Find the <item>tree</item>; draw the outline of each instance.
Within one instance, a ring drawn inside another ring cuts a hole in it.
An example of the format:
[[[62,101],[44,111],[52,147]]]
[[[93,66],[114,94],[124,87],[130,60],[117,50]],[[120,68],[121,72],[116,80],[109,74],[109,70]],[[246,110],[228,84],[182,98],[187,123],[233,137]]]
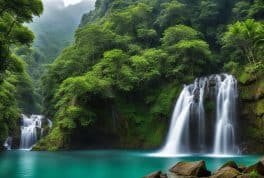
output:
[[[251,5],[249,2],[245,1],[241,1],[237,2],[232,10],[234,16],[233,19],[236,20],[243,20],[248,16],[248,12]]]
[[[160,5],[162,9],[159,16],[156,21],[156,22],[162,29],[166,29],[166,28],[177,24],[182,23],[185,21],[187,13],[185,11],[185,5],[175,0],[171,1],[173,2],[166,2]]]
[[[248,11],[248,16],[249,18],[253,18],[257,20],[263,20],[264,18],[264,1],[262,0],[254,0],[254,3],[253,4]]]
[[[164,36],[161,40],[162,44],[164,47],[168,47],[173,45],[177,43],[182,40],[186,40],[197,39],[201,36],[199,32],[192,28],[188,26],[182,25],[175,25],[177,26],[170,27],[164,31]]]
[[[241,54],[246,57],[249,62],[252,63],[262,60],[263,54],[264,30],[264,26],[262,22],[256,22],[256,21],[252,19],[248,19],[248,20],[241,22],[239,22],[239,21],[234,24],[228,26],[228,30],[224,34],[222,38],[223,46],[223,48],[233,48],[236,50],[240,51]]]
[[[0,80],[3,80],[3,74],[7,67],[11,56],[10,46],[13,45],[28,44],[32,43],[34,36],[33,34],[27,27],[23,26],[23,23],[32,21],[33,16],[38,16],[42,13],[43,9],[42,2],[39,0],[1,0],[0,3],[0,76],[1,74]]]
[[[201,73],[206,64],[209,64],[210,60],[211,53],[209,47],[209,46],[205,41],[199,40],[183,40],[176,44],[176,48],[178,53],[178,56],[181,61],[185,66],[186,70],[187,69],[189,68],[191,73],[193,76]]]

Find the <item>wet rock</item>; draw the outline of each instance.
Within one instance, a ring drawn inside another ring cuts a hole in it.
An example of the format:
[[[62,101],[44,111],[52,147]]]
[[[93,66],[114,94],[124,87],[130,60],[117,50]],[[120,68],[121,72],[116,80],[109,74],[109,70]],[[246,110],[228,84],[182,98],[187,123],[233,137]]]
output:
[[[227,162],[220,167],[220,169],[227,167],[230,167],[235,169],[239,171],[238,166],[235,162],[236,161],[231,160]]]
[[[243,171],[243,173],[247,173],[249,174],[253,172],[255,172],[259,174],[264,176],[264,160],[263,158],[255,164],[248,167]]]
[[[168,178],[167,174],[163,173],[160,175],[160,178]]]
[[[211,175],[211,172],[207,170],[206,166],[204,161],[197,161],[195,162],[180,162],[178,163],[170,169],[170,172],[174,173],[179,176],[187,176],[202,177],[206,177]]]
[[[244,170],[248,167],[241,165],[239,167],[238,165],[238,170],[241,172],[246,171]]]
[[[251,178],[253,177],[249,174],[244,174],[237,176],[237,178]]]
[[[149,175],[142,177],[145,178],[167,178],[167,175],[162,173],[161,171],[157,171],[152,173],[149,174]]]
[[[169,173],[168,176],[168,178],[198,178],[195,176],[188,176],[178,175],[174,173]]]
[[[228,166],[220,169],[209,178],[235,178],[241,174],[239,171],[231,167]]]

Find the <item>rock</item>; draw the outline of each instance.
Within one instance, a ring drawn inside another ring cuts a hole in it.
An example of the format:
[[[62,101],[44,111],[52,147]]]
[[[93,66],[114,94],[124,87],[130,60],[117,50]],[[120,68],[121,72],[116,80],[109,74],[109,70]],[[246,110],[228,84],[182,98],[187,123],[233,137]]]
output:
[[[195,162],[179,162],[174,166],[170,169],[170,172],[177,174],[175,175],[186,176],[205,177],[212,175],[211,174],[211,172],[207,170],[206,166],[204,161],[197,161]]]
[[[145,178],[167,178],[167,175],[166,174],[162,174],[162,172],[161,171],[157,171],[152,173],[149,174],[149,175],[142,177]]]
[[[160,178],[168,178],[167,174],[162,173],[161,175],[160,173]]]
[[[243,173],[247,173],[249,174],[255,171],[257,173],[264,176],[264,159],[263,159],[259,161],[255,164],[250,166],[243,171]]]
[[[171,174],[168,174],[168,178],[198,178],[195,176],[187,176],[177,175],[173,173],[169,173]]]
[[[238,166],[235,162],[236,161],[231,160],[227,162],[220,167],[220,169],[227,167],[230,167],[235,169],[239,171]]]
[[[241,172],[246,171],[244,170],[248,167],[241,165],[239,167],[238,165],[238,170]]]
[[[251,178],[253,177],[249,174],[244,174],[237,176],[237,178]]]
[[[240,175],[240,172],[237,170],[231,167],[227,166],[228,167],[225,167],[221,169],[220,169],[209,178],[235,178]]]
[[[168,174],[168,178],[198,178],[195,176],[188,176],[178,175],[174,173],[170,172]]]

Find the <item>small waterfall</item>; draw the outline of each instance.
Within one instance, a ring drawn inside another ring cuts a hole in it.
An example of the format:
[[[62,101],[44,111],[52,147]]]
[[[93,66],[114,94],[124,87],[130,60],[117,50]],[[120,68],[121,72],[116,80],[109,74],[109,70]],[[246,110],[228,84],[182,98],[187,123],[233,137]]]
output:
[[[12,146],[12,144],[13,138],[9,136],[10,137],[7,137],[3,145],[7,150],[11,150]]]
[[[214,75],[207,77],[197,78],[193,84],[185,85],[176,103],[172,116],[168,134],[164,147],[160,150],[158,154],[165,155],[171,155],[189,153],[193,152],[200,153],[207,153],[212,152],[216,154],[221,154],[234,153],[235,145],[235,120],[237,92],[237,84],[235,79],[232,75],[223,74],[219,75]],[[214,125],[210,124],[213,121],[207,122],[205,110],[205,100],[211,97],[217,107],[215,109],[217,113]],[[214,96],[210,96],[212,92]]]
[[[42,127],[42,121],[44,117],[40,115],[31,115],[29,119],[26,115],[22,115],[21,135],[20,145],[20,149],[31,149],[32,147],[37,141],[39,137],[38,134],[38,129],[42,132],[43,132]]]
[[[217,76],[217,118],[215,139],[214,148],[214,154],[231,154],[235,152],[235,128],[234,128],[236,116],[236,101],[238,96],[237,91],[237,82],[233,76],[229,75],[225,75],[225,78],[222,80],[220,76]]]

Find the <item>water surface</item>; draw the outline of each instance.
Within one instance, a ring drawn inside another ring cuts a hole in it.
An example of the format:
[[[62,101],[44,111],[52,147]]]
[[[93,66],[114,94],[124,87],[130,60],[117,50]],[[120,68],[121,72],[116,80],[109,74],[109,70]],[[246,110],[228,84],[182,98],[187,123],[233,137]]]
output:
[[[142,152],[129,151],[107,150],[96,151],[47,152],[12,151],[0,153],[0,177],[3,178],[123,178],[121,177],[130,178],[139,178],[151,172],[158,170],[166,171],[177,162],[183,160],[190,161],[201,160],[205,160],[208,168],[212,171],[216,169],[225,162],[229,160],[236,160],[239,164],[248,165],[252,164],[257,161],[260,157],[256,155],[231,157],[215,157],[211,155],[205,156],[200,156],[194,155],[190,156],[167,157],[167,158],[155,156],[149,156],[152,155]]]

